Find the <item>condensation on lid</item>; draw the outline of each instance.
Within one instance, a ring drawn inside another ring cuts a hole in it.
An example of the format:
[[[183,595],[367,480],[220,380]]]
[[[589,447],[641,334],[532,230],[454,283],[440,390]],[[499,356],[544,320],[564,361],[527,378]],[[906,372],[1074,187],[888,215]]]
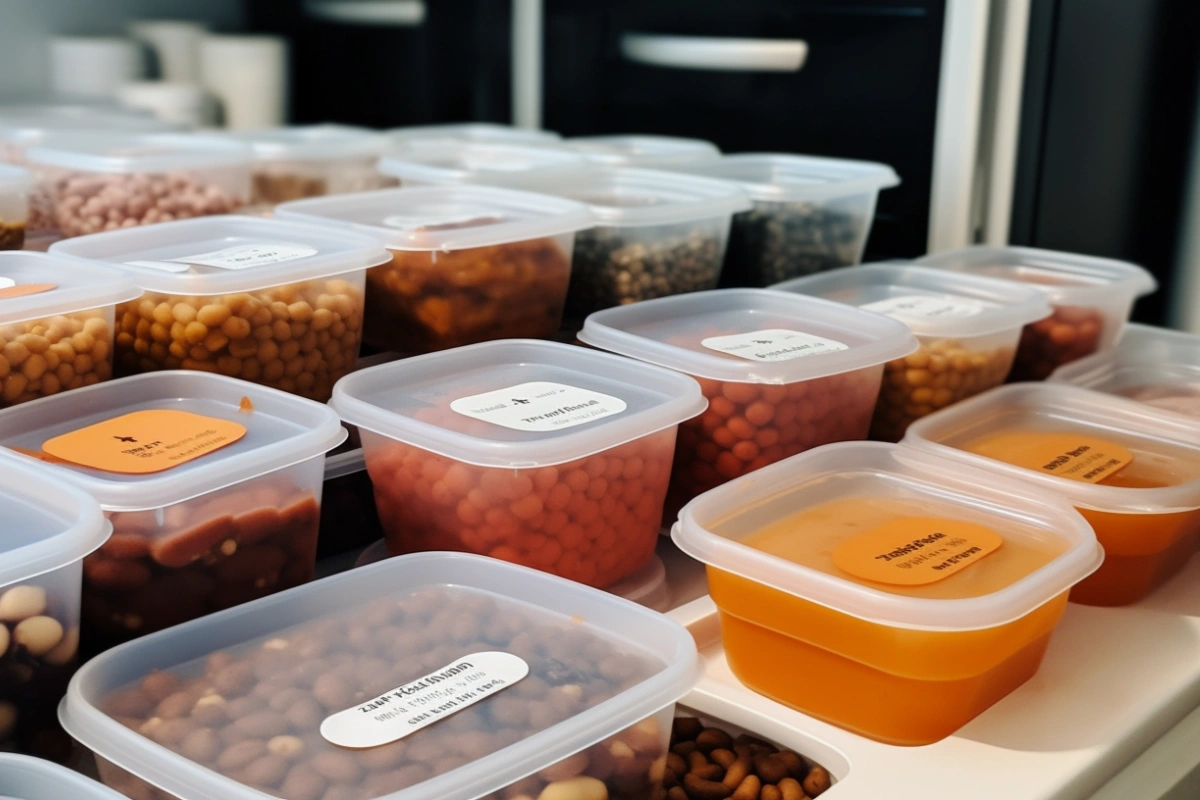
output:
[[[141,293],[129,276],[108,266],[45,254],[22,251],[0,251],[0,290],[25,286],[47,287],[44,291],[7,297],[0,293],[0,326],[18,322],[110,306],[137,298]]]

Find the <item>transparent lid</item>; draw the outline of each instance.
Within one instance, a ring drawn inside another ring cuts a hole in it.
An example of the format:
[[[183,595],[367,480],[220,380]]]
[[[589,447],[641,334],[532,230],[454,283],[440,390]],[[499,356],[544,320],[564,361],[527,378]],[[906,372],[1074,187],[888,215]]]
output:
[[[565,148],[491,142],[415,140],[411,143],[399,145],[383,156],[378,165],[378,172],[401,180],[430,184],[487,183],[493,180],[511,183],[533,180],[585,168],[588,162],[581,154]]]
[[[598,348],[707,379],[752,383],[784,384],[813,379],[878,365],[915,351],[919,344],[907,326],[894,319],[822,299],[758,289],[722,289],[656,299],[596,312],[587,317],[578,339]]]
[[[670,167],[687,172],[737,182],[755,201],[783,202],[821,200],[877,191],[899,185],[900,179],[891,167],[882,163],[789,154],[740,153],[722,156],[717,159],[677,165]]]
[[[685,506],[671,536],[685,553],[715,567],[857,618],[894,627],[947,631],[988,628],[1017,620],[1097,570],[1104,556],[1086,520],[1067,503],[1048,492],[1031,491],[1028,485],[930,453],[884,443],[848,442],[819,446],[708,491]],[[892,558],[906,558],[908,553],[951,557],[940,542],[968,538],[953,548],[997,546],[968,566],[927,583],[901,586],[861,578],[843,568],[870,570],[870,566],[844,560],[881,553],[895,542]],[[803,526],[783,548],[757,546],[762,531],[785,530],[793,519]],[[856,539],[863,543],[863,553],[840,553]],[[836,507],[843,511],[805,519],[804,514]]]
[[[382,695],[424,698],[419,684],[463,663],[490,675],[483,663],[527,664],[527,678],[508,676],[509,687],[485,695],[447,719],[407,733],[400,746],[378,745],[388,763],[421,766],[375,790],[359,770],[337,773],[336,782],[364,800],[468,800],[492,793],[645,720],[689,692],[700,671],[692,635],[667,617],[601,591],[528,568],[474,555],[432,552],[392,558],[155,633],[95,657],[78,671],[60,708],[60,720],[71,735],[105,759],[184,800],[258,800],[267,794],[178,753],[179,746],[162,747],[105,712],[110,697],[158,669],[173,674],[203,692],[205,659],[216,652],[235,662],[286,670],[304,662],[328,663],[319,637],[335,637],[340,663],[353,664],[359,692],[347,694],[343,706],[317,682],[299,692],[284,683],[274,690],[247,673],[263,697],[290,695],[292,705],[320,703],[315,718],[294,715],[286,734],[304,743],[299,759],[317,760],[349,752],[327,741],[332,716],[372,705],[363,700]],[[476,721],[468,763],[430,759],[417,751],[446,740],[444,727],[463,717]],[[423,644],[386,649],[370,621],[397,629],[406,642]],[[561,704],[567,713],[530,714],[564,694],[582,701]],[[390,709],[412,709],[412,701],[402,699],[388,703]],[[439,680],[443,697],[456,686]]]
[[[62,240],[49,248],[52,254],[108,263],[128,274],[141,290],[191,296],[247,291],[346,273],[385,263],[391,257],[375,238],[349,231],[303,225],[272,219],[232,215],[212,216],[149,225]]]
[[[244,144],[214,135],[155,133],[138,133],[89,132],[55,133],[46,136],[39,145],[26,150],[26,158],[31,164],[57,167],[87,172],[116,173],[152,173],[179,170],[249,166],[253,157],[251,149]]]
[[[382,155],[388,144],[388,137],[381,132],[362,127],[328,123],[322,124],[290,126],[262,129],[233,131],[227,135],[251,147],[256,161],[334,161],[352,159],[376,159]]]
[[[20,251],[2,251],[0,255],[0,326],[27,320],[38,319],[114,305],[137,297],[142,293],[128,276],[117,270],[100,265],[39,253]]]
[[[178,130],[178,126],[139,113],[113,108],[96,108],[61,106],[15,105],[0,108],[0,143],[24,146],[36,145],[50,135],[61,134],[83,134],[91,132],[141,132],[148,133]]]
[[[558,133],[546,130],[523,129],[501,124],[481,122],[459,123],[400,127],[387,130],[386,135],[395,143],[407,143],[417,140],[452,140],[473,142],[520,143],[534,144],[559,142],[562,138]]]
[[[101,784],[74,771],[42,759],[0,752],[0,800],[98,800],[125,800],[123,796]]]
[[[330,404],[348,423],[465,463],[494,467],[531,467],[552,465],[583,458],[677,424],[702,412],[708,406],[697,383],[686,375],[567,344],[530,340],[504,340],[477,344],[406,359],[355,372],[336,383]]]
[[[5,164],[0,164],[0,193],[7,194],[19,193],[27,190],[30,182],[30,176],[27,170],[22,168]]]
[[[1017,328],[1050,315],[1051,309],[1044,294],[1031,287],[1015,286],[1010,282],[953,273],[903,263],[882,263],[845,267],[787,281],[770,287],[777,290],[821,297],[892,316],[908,325],[915,334],[923,336],[967,337],[980,336]]]
[[[720,155],[720,150],[711,142],[699,139],[665,136],[639,135],[607,135],[603,136],[576,137],[565,140],[566,146],[583,154],[589,161],[610,166],[659,166],[714,159]]]
[[[407,189],[392,189],[298,200],[276,206],[275,215],[281,219],[343,227],[372,236],[390,249],[410,251],[452,250],[501,244],[557,235],[591,227],[595,222],[586,205],[566,199],[494,187],[448,185]]]

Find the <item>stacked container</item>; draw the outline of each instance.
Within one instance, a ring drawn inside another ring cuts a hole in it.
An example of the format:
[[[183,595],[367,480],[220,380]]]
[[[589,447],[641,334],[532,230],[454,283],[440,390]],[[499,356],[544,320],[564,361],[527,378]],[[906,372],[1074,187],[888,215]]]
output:
[[[566,148],[503,142],[418,139],[392,149],[378,164],[379,173],[399,181],[402,186],[421,186],[455,184],[486,184],[522,187],[550,178],[563,178],[582,172],[589,164],[582,154]]]
[[[698,139],[664,136],[638,135],[606,135],[604,136],[576,137],[563,141],[566,146],[581,153],[591,162],[606,166],[661,167],[713,160],[720,156],[720,151],[713,143]]]
[[[25,242],[29,203],[28,197],[30,180],[28,172],[21,168],[0,164],[0,250],[21,250]]]

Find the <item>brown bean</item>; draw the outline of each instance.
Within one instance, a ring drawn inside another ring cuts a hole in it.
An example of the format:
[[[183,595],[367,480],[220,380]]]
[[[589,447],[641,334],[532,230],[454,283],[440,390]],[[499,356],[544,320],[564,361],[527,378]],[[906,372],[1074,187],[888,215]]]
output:
[[[110,309],[96,309],[0,326],[0,408],[56,394],[60,392],[108,380],[112,375],[113,330],[109,321]]]

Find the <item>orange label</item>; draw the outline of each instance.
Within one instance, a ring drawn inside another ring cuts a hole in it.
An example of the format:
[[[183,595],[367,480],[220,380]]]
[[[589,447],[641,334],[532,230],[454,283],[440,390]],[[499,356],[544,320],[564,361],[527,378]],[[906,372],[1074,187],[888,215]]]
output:
[[[51,291],[57,288],[57,284],[45,283],[47,284],[37,284],[17,285],[0,288],[0,299],[8,299],[42,293]]]
[[[903,586],[916,586],[935,583],[975,564],[1002,546],[1003,538],[991,529],[974,523],[931,517],[903,517],[876,527],[844,541],[833,550],[833,561],[840,569],[859,578],[875,582]]]
[[[996,437],[987,443],[987,452],[980,454],[1033,470],[1067,479],[1091,483],[1099,483],[1130,464],[1135,456],[1128,449],[1114,442],[1079,434],[1035,432],[1013,432]]]
[[[43,450],[51,456],[77,465],[119,474],[148,474],[160,472],[185,464],[234,443],[246,435],[246,427],[236,423],[176,410],[149,410],[136,412],[102,422],[49,440],[43,446]]]

